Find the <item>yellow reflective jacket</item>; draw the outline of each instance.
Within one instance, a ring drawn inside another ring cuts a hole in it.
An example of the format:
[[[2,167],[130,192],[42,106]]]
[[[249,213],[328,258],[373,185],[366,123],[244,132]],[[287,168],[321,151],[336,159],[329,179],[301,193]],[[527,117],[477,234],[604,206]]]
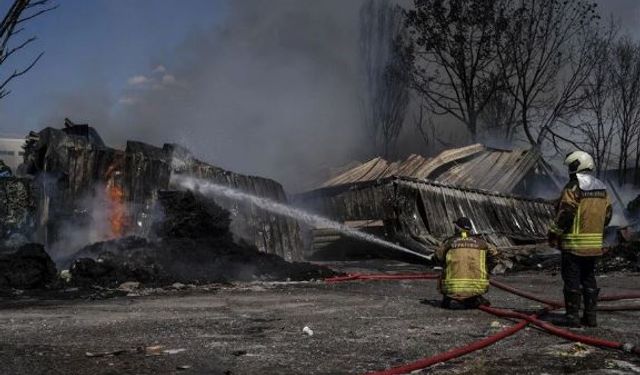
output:
[[[498,254],[496,248],[480,238],[467,236],[465,232],[459,235],[451,238],[444,242],[436,252],[436,256],[443,264],[443,270],[439,284],[439,289],[441,293],[452,298],[467,298],[485,294],[488,290],[489,284],[487,260],[488,256],[494,256]]]
[[[599,256],[603,254],[603,243],[604,229],[611,219],[612,213],[611,203],[604,183],[591,175],[578,173],[571,176],[571,180],[564,188],[556,209],[556,215],[555,220],[550,230],[560,235],[560,249],[579,256]]]

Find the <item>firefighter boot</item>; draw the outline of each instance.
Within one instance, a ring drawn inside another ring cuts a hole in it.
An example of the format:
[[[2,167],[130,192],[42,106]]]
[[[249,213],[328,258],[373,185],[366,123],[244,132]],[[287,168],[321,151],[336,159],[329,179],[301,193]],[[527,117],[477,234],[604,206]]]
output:
[[[584,325],[590,327],[597,327],[597,323],[596,310],[598,297],[600,289],[583,288],[584,305],[584,309],[583,316],[581,322]]]
[[[441,305],[442,308],[447,309],[451,309],[452,307],[452,299],[449,297],[445,295],[442,300]]]
[[[564,289],[565,313],[564,320],[559,324],[564,326],[573,327],[580,327],[580,320],[579,313],[581,302],[581,294],[580,290],[576,290]]]

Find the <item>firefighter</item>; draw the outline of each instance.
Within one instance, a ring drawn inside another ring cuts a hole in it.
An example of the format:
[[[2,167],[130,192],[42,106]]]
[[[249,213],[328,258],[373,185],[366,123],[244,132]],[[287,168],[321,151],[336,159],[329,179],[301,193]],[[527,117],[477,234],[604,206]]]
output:
[[[6,165],[2,159],[0,159],[0,177],[11,177],[12,175],[12,171],[9,166]]]
[[[561,265],[561,272],[564,285],[565,315],[563,324],[575,327],[582,325],[593,327],[597,326],[596,308],[599,291],[595,276],[595,262],[603,253],[603,233],[612,216],[612,210],[605,184],[590,174],[594,167],[594,161],[588,153],[581,151],[575,151],[567,155],[564,163],[568,168],[570,180],[563,190],[557,205],[555,219],[549,230],[549,241],[551,246],[559,248],[562,252]],[[581,298],[584,298],[584,312],[581,320],[579,317]]]
[[[460,217],[454,222],[455,228],[455,235],[444,242],[436,252],[436,258],[442,263],[443,271],[439,283],[439,291],[443,294],[442,307],[451,308],[454,301],[466,308],[474,308],[482,304],[490,305],[482,295],[486,293],[489,287],[488,268],[487,263],[498,254],[494,246],[475,236],[471,235],[472,229],[472,222],[467,217]]]

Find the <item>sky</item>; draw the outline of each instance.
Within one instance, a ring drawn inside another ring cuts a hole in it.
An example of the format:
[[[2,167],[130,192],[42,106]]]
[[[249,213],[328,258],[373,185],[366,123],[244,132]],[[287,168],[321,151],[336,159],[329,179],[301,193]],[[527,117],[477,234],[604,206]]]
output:
[[[12,93],[0,101],[0,134],[22,137],[30,130],[38,130],[48,126],[61,127],[64,117],[94,125],[109,144],[122,148],[128,138],[160,145],[165,142],[178,142],[190,148],[201,159],[238,172],[273,177],[296,191],[319,169],[343,164],[361,155],[358,147],[364,136],[357,126],[361,85],[356,68],[359,0],[55,0],[59,8],[28,23],[24,35],[35,35],[39,39],[9,65],[0,67],[0,76],[26,63],[41,51],[45,53],[42,59],[28,74],[11,84]],[[640,35],[640,0],[599,0],[603,15],[612,12],[632,35]],[[12,0],[0,0],[0,12],[5,12]]]
[[[213,0],[135,0],[56,0],[52,3],[59,5],[58,9],[37,18],[27,24],[25,35],[35,36],[39,39],[14,60],[12,64],[1,70],[4,75],[11,69],[22,66],[40,52],[45,52],[42,60],[26,75],[11,84],[12,93],[0,103],[0,133],[15,133],[22,134],[27,130],[42,127],[55,97],[67,92],[83,89],[97,82],[104,88],[103,95],[118,97],[126,87],[129,79],[149,70],[154,64],[161,65],[159,61],[164,54],[168,53],[186,38],[188,34],[210,27],[225,17],[228,2]],[[0,9],[3,13],[14,0],[0,0]]]

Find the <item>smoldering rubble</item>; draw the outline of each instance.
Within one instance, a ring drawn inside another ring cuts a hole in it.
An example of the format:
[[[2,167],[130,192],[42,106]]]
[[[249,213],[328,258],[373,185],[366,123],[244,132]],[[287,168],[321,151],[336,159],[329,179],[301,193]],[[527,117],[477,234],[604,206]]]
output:
[[[72,285],[96,285],[115,287],[126,281],[137,281],[149,285],[168,285],[176,282],[191,283],[203,283],[241,281],[275,281],[321,279],[337,274],[327,268],[306,263],[287,262],[277,255],[261,253],[254,247],[242,241],[235,242],[230,231],[230,214],[214,202],[190,192],[159,191],[159,201],[165,212],[163,220],[154,223],[154,238],[150,239],[134,236],[92,244],[82,249],[71,257],[70,271]]]
[[[79,125],[67,120],[64,129],[49,128],[28,134],[25,150],[25,162],[19,170],[22,177],[2,179],[0,221],[2,252],[1,266],[7,271],[0,287],[19,289],[98,285],[112,287],[129,280],[154,285],[164,285],[176,282],[194,283],[260,280],[304,280],[322,278],[335,274],[327,268],[302,263],[301,244],[297,223],[289,218],[273,215],[249,204],[220,199],[212,199],[175,189],[169,178],[172,173],[182,173],[208,179],[277,201],[287,201],[282,187],[274,181],[257,177],[239,175],[196,160],[186,150],[176,145],[165,145],[159,148],[137,142],[129,142],[124,151],[107,147],[96,130],[86,125]],[[57,278],[54,260],[65,276],[64,284]],[[22,279],[16,273],[25,274]]]
[[[131,140],[123,151],[108,147],[94,128],[67,120],[64,129],[48,128],[28,135],[20,177],[0,179],[2,254],[0,266],[7,270],[0,286],[15,289],[100,286],[112,288],[128,281],[160,286],[176,283],[197,283],[320,279],[336,274],[328,268],[301,262],[306,259],[344,259],[345,253],[358,254],[355,258],[384,257],[414,261],[390,250],[351,240],[326,228],[309,227],[291,218],[274,214],[252,204],[220,197],[212,198],[181,190],[170,179],[175,173],[193,176],[285,204],[288,199],[281,186],[273,180],[233,173],[195,159],[185,148],[169,143],[160,148]],[[376,159],[334,177],[317,189],[294,197],[297,204],[332,219],[427,255],[451,232],[450,218],[464,211],[472,218],[480,234],[500,248],[500,254],[491,271],[495,274],[528,270],[556,270],[559,266],[559,252],[545,246],[545,224],[551,217],[553,202],[512,194],[517,191],[524,195],[539,178],[552,179],[551,172],[537,168],[539,155],[519,150],[507,151],[473,145],[465,148],[449,150],[431,159],[412,157],[401,163],[390,163]],[[617,228],[612,236],[618,245],[610,247],[602,271],[635,270],[638,266],[637,246],[640,241],[633,227]],[[520,176],[499,192],[450,184],[451,175],[468,183],[485,178],[478,160],[489,160],[494,157],[500,159],[500,173]],[[64,282],[57,278],[55,262],[64,275]],[[423,266],[430,267],[436,264],[420,260]]]

